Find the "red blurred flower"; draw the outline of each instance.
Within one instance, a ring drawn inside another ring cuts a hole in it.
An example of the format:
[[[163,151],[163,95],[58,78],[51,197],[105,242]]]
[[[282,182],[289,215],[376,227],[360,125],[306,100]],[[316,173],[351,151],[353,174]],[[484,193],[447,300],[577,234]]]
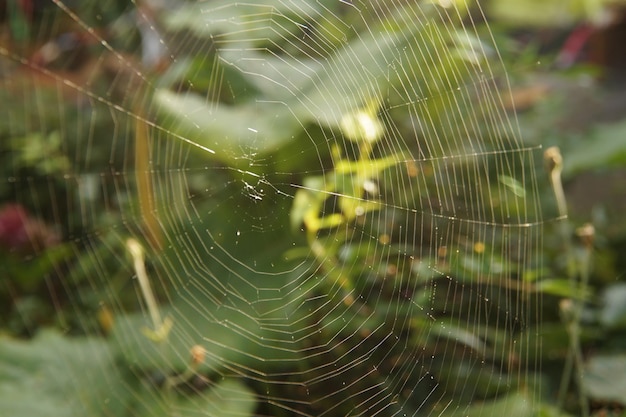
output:
[[[42,221],[38,219],[30,217],[24,208],[18,204],[10,204],[4,206],[0,211],[0,246],[10,251],[25,252],[43,249],[54,245],[59,242],[59,238],[58,234]]]

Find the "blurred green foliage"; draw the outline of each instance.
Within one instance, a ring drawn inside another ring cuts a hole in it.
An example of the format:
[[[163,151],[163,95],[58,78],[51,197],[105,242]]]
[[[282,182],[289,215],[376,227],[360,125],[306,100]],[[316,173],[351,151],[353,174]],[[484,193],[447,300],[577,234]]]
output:
[[[386,128],[392,118],[406,136],[414,130],[400,106],[413,100],[401,86],[410,84],[430,100],[418,108],[434,127],[423,134],[450,139],[468,110],[489,106],[474,96],[451,115],[448,79],[469,80],[478,50],[487,51],[489,60],[498,58],[486,44],[438,21],[436,1],[424,8],[433,26],[406,24],[408,2],[372,27],[362,26],[367,19],[338,2],[298,1],[298,13],[280,1],[266,3],[275,13],[276,21],[255,20],[259,5],[213,1],[215,25],[207,25],[202,4],[187,3],[166,15],[162,25],[182,44],[189,33],[208,44],[217,40],[229,48],[211,48],[207,56],[182,49],[176,62],[164,72],[149,75],[153,90],[137,92],[150,104],[132,108],[131,113],[156,119],[158,146],[153,150],[154,178],[167,196],[155,204],[171,209],[172,216],[160,220],[167,236],[186,236],[183,248],[146,249],[146,270],[161,286],[155,288],[162,315],[174,323],[163,344],[141,333],[148,323],[126,278],[133,274],[133,264],[124,244],[126,236],[140,232],[141,204],[128,147],[138,120],[113,114],[110,106],[129,97],[116,97],[110,86],[119,74],[100,73],[104,79],[87,87],[96,97],[107,97],[108,103],[59,93],[59,83],[41,84],[22,79],[14,63],[7,64],[17,88],[3,88],[1,100],[13,103],[0,127],[0,201],[21,203],[32,217],[58,230],[64,242],[16,251],[2,248],[0,292],[3,334],[0,348],[0,410],[3,415],[28,416],[52,410],[61,415],[197,415],[200,409],[209,414],[251,416],[258,410],[277,415],[282,411],[258,400],[261,395],[307,402],[308,394],[324,397],[326,393],[302,393],[290,385],[271,392],[261,380],[237,377],[251,368],[270,379],[290,377],[303,384],[302,368],[317,370],[306,378],[324,378],[329,363],[349,367],[349,355],[364,355],[381,365],[376,373],[357,368],[345,371],[358,382],[346,389],[330,379],[324,388],[330,393],[345,390],[337,412],[345,414],[367,401],[371,385],[395,392],[387,375],[397,371],[394,363],[411,364],[419,349],[434,358],[429,371],[437,381],[430,385],[411,380],[416,392],[399,401],[389,401],[389,412],[481,416],[559,416],[554,399],[570,344],[558,304],[562,298],[585,302],[580,334],[587,358],[583,390],[597,403],[624,406],[625,299],[620,286],[603,284],[619,277],[611,255],[599,256],[594,271],[602,271],[604,282],[580,286],[567,279],[569,269],[564,240],[555,225],[546,225],[544,267],[533,261],[523,277],[513,276],[519,265],[493,249],[513,239],[513,234],[487,242],[453,242],[442,257],[431,240],[408,243],[391,237],[398,224],[418,227],[403,208],[419,205],[419,196],[436,193],[439,186],[432,163],[418,166],[424,182],[414,188],[396,192],[413,177],[404,159],[423,150],[399,149],[378,138],[365,146],[358,138],[327,146],[328,137],[350,136],[345,124],[346,109],[361,109]],[[566,113],[561,104],[546,99],[520,116],[521,129],[528,143],[558,142],[565,158],[565,180],[590,170],[610,170],[624,165],[624,122],[596,127],[589,133],[556,135],[547,120]],[[536,327],[530,326],[518,342],[501,331],[517,325],[501,311],[489,311],[501,320],[485,322],[480,335],[472,331],[472,323],[483,323],[479,314],[460,323],[460,312],[481,311],[483,298],[504,304],[521,296],[543,296],[537,307]],[[518,199],[532,198],[513,175],[519,166],[512,173],[494,172],[493,187],[504,187],[506,201],[490,201],[491,190],[469,183],[465,192],[477,200],[477,213],[490,203],[514,208]],[[247,206],[251,217],[268,219],[263,247],[222,237],[238,236],[240,224],[231,217]],[[318,13],[332,14],[337,21],[327,20],[317,29],[328,40],[325,56],[294,35]],[[122,1],[99,9],[82,7],[77,11],[90,27],[116,20],[127,11]],[[189,166],[206,166],[208,157],[221,169],[173,173],[170,153],[180,143],[195,149],[184,159]],[[201,270],[190,267],[181,252],[205,248],[216,281],[206,280]],[[364,334],[358,346],[333,341],[333,350],[308,356],[307,349],[331,335]],[[465,153],[464,143],[452,139],[420,156],[425,160]],[[194,204],[198,217],[184,219],[187,196],[175,185],[184,183],[193,190],[210,190]],[[274,261],[287,271],[255,287],[249,264],[268,271]],[[395,58],[405,66],[426,69],[437,76],[408,81],[406,72],[388,70]],[[327,302],[315,296],[328,293],[335,307],[323,315],[305,314],[296,307],[305,292],[310,294],[309,311],[320,311]],[[381,336],[395,333],[389,315],[409,328],[400,344]],[[454,290],[456,283],[483,295],[448,300],[445,289]],[[270,323],[291,316],[291,325],[281,333],[258,324],[257,316]],[[209,354],[197,367],[190,357],[190,348],[201,341]],[[22,15],[11,21],[15,38],[27,39],[27,22]],[[536,70],[529,67],[515,74],[514,89],[533,79]],[[302,184],[293,199],[280,197],[289,192],[280,173],[293,173],[288,182]],[[595,12],[579,2],[572,5],[570,21]],[[596,240],[606,254],[614,241],[625,241],[626,230],[602,244],[602,227]],[[511,44],[500,52],[507,63],[515,63],[521,51]],[[552,210],[550,189],[545,187],[538,213]],[[106,319],[108,291],[118,303],[111,324]],[[415,305],[427,305],[438,319],[412,315]],[[301,280],[304,272],[318,269],[325,281]],[[418,39],[422,53],[396,57]],[[495,136],[485,141],[486,151],[504,151]],[[470,133],[483,138],[490,126],[475,124]],[[304,340],[312,325],[322,329],[318,340]],[[197,234],[195,221],[210,233],[213,245]],[[492,14],[503,15],[505,2],[492,1]],[[514,277],[500,282],[480,282],[485,275]],[[46,328],[53,324],[81,336],[71,337]],[[319,414],[327,404],[309,404],[309,414]],[[467,354],[480,351],[485,358],[501,358],[506,365]],[[105,49],[93,47],[87,54],[100,59]],[[224,292],[235,288],[239,297],[225,299]],[[349,298],[353,289],[372,298]],[[566,409],[576,414],[576,402],[568,399]],[[428,36],[434,25],[445,39]],[[570,83],[577,75],[554,75]],[[571,240],[575,256],[584,246]],[[217,89],[216,76],[230,88]],[[14,338],[25,334],[36,335],[28,341]],[[529,8],[532,2],[518,2],[517,8]],[[446,59],[431,58],[447,49]],[[218,299],[226,308],[211,309]],[[263,345],[249,343],[251,338],[265,341]],[[384,105],[371,111],[371,101]],[[192,282],[193,292],[181,289]],[[248,31],[232,31],[238,24]],[[505,30],[495,35],[507,39]]]

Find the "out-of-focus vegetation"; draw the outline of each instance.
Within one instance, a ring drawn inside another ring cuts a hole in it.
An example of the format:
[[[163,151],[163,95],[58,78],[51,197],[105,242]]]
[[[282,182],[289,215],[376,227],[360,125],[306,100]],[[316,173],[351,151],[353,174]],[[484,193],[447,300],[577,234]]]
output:
[[[322,378],[329,363],[379,344],[372,354],[383,367],[372,373],[355,369],[353,375],[368,375],[344,391],[345,401],[337,411],[347,415],[370,395],[363,388],[388,383],[383,374],[397,370],[392,362],[413,359],[402,347],[376,339],[355,347],[338,345],[333,355],[308,356],[279,348],[287,339],[307,333],[296,326],[279,335],[248,321],[261,311],[267,321],[294,312],[285,298],[250,306],[255,290],[243,284],[227,309],[208,312],[199,307],[221,296],[220,288],[197,287],[197,300],[171,297],[167,284],[154,289],[158,315],[148,304],[141,312],[127,277],[188,270],[184,260],[162,235],[172,229],[187,237],[186,251],[204,244],[175,209],[167,219],[153,217],[161,208],[151,197],[154,185],[177,181],[174,173],[157,170],[177,158],[191,166],[207,166],[203,149],[182,156],[166,154],[181,151],[162,137],[156,150],[146,145],[147,120],[156,120],[160,134],[185,138],[202,148],[221,149],[212,162],[228,169],[182,173],[190,190],[210,190],[195,204],[203,227],[216,235],[236,236],[238,225],[229,219],[247,204],[256,213],[270,213],[264,240],[273,244],[259,256],[256,244],[221,241],[223,253],[234,254],[210,273],[215,276],[251,274],[242,265],[280,260],[294,269],[278,278],[277,288],[341,294],[351,292],[379,294],[376,311],[359,316],[349,296],[326,316],[293,318],[293,322],[321,322],[327,332],[349,335],[385,326],[389,310],[412,330],[405,343],[432,353],[437,387],[411,381],[417,388],[404,403],[389,400],[389,416],[398,411],[440,416],[447,400],[469,405],[462,415],[560,416],[565,415],[621,416],[626,406],[626,263],[620,255],[626,248],[626,120],[616,108],[626,101],[626,81],[612,67],[611,54],[598,54],[594,47],[609,51],[618,40],[606,35],[625,22],[620,2],[573,1],[564,11],[554,2],[493,0],[484,6],[512,81],[511,116],[517,107],[522,139],[530,145],[559,146],[563,159],[562,175],[570,219],[545,224],[544,251],[528,270],[526,292],[543,295],[535,310],[541,325],[527,335],[527,358],[515,358],[510,340],[501,340],[497,327],[479,336],[445,315],[434,325],[410,312],[376,276],[418,277],[425,283],[449,274],[470,287],[478,273],[517,267],[495,257],[481,263],[475,254],[486,250],[472,245],[449,257],[427,246],[409,248],[390,238],[381,249],[356,238],[354,229],[367,236],[388,236],[386,228],[404,213],[380,208],[379,196],[407,198],[393,203],[408,208],[412,194],[394,191],[407,178],[383,176],[415,149],[377,148],[385,121],[379,118],[378,90],[395,91],[384,105],[395,110],[409,99],[397,87],[406,81],[399,72],[374,86],[356,78],[331,79],[341,72],[370,73],[381,66],[403,46],[382,35],[391,31],[400,39],[420,38],[422,51],[435,53],[441,45],[455,45],[448,64],[429,68],[436,77],[416,81],[432,99],[422,107],[440,130],[430,134],[451,137],[441,79],[469,76],[465,62],[482,39],[460,42],[453,30],[441,30],[451,39],[437,40],[423,36],[424,26],[401,25],[404,4],[378,28],[365,27],[342,2],[325,2],[326,12],[354,25],[349,39],[331,35],[324,66],[293,32],[323,6],[303,0],[298,15],[285,10],[274,27],[262,19],[252,32],[231,31],[257,10],[253,4],[220,8],[231,1],[213,1],[214,20],[228,26],[207,26],[198,6],[187,2],[159,17],[159,27],[179,51],[176,62],[168,67],[146,51],[146,39],[126,1],[65,2],[129,64],[94,40],[58,6],[36,2],[2,2],[2,48],[0,101],[8,104],[0,125],[0,361],[0,412],[10,416],[57,415],[193,415],[291,415],[257,397],[288,398],[305,405],[310,394],[324,399],[325,392],[307,393],[290,384],[270,393],[262,381],[237,377],[241,368],[296,379],[302,360]],[[464,348],[481,349],[514,365],[473,367],[461,357],[437,354],[446,338]],[[548,173],[538,166],[536,175],[545,175],[541,209],[551,219],[559,216]],[[305,185],[292,199],[279,203],[284,172],[296,172],[288,181]],[[298,276],[310,267],[339,285],[298,284]],[[193,47],[216,38],[229,45],[218,58],[212,48],[200,55]],[[274,86],[278,76],[311,100],[305,104]],[[516,198],[525,193],[513,177],[497,178]],[[323,146],[329,132],[342,132],[348,142],[336,147]],[[505,282],[489,288],[491,299],[512,297]],[[243,119],[254,119],[265,138],[250,136]],[[223,343],[201,348],[193,345],[207,335]],[[119,103],[139,117],[115,114],[110,107]],[[322,402],[308,405],[308,414],[319,414],[328,406]],[[422,67],[434,64],[415,54],[409,66]],[[428,157],[453,153],[454,143],[448,143]],[[444,1],[423,3],[435,17]],[[422,262],[409,263],[407,249],[420,255]],[[216,67],[227,89],[215,88]],[[249,344],[250,335],[268,341],[264,346]],[[425,178],[425,188],[435,192],[435,178]],[[389,111],[388,117],[402,121],[401,110]],[[154,168],[151,184],[139,175]],[[129,239],[131,231],[144,237],[141,244]],[[350,314],[360,318],[345,325],[340,319]],[[344,114],[341,109],[363,105],[354,114]],[[261,165],[240,156],[247,149]],[[328,382],[328,394],[345,390]],[[253,52],[242,61],[237,54],[246,48]],[[446,299],[431,302],[444,312]],[[339,30],[328,20],[325,34]],[[376,220],[358,224],[364,214]],[[228,321],[243,333],[219,324]],[[364,118],[371,130],[359,130]],[[437,264],[437,274],[423,265]],[[95,286],[106,276],[106,287]],[[475,126],[476,136],[487,127]]]

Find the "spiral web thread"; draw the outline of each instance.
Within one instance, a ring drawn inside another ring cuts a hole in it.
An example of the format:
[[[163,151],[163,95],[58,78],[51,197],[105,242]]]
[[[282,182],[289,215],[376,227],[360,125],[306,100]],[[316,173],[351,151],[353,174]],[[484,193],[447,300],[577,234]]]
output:
[[[91,383],[103,386],[101,402],[77,395],[73,400],[94,414],[120,403],[129,415],[247,415],[254,410],[260,415],[497,415],[488,405],[520,397],[530,406],[538,392],[537,296],[527,278],[540,269],[541,230],[545,222],[540,213],[536,161],[540,148],[524,143],[516,126],[507,75],[479,3],[456,1],[309,1],[130,3],[115,17],[88,16],[73,3],[54,0],[37,40],[43,46],[64,24],[80,35],[86,57],[79,69],[53,63],[15,43],[1,46],[4,94],[20,96],[23,103],[7,110],[8,133],[16,138],[29,129],[59,139],[49,158],[66,158],[61,167],[25,174],[18,156],[12,156],[15,174],[4,180],[17,200],[59,226],[73,249],[50,273],[59,320],[69,330],[86,335],[102,331],[95,318],[98,310],[114,317],[103,353],[95,346],[76,354],[91,366],[75,371],[76,391]]]

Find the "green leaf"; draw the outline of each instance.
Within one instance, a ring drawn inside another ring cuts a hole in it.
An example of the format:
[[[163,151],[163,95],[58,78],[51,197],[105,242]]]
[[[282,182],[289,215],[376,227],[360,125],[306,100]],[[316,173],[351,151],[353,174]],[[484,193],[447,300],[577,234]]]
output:
[[[607,287],[603,294],[602,308],[600,312],[600,320],[603,326],[610,328],[622,328],[626,327],[626,284],[621,283]]]
[[[265,0],[263,4],[247,3],[236,3],[229,0],[216,0],[209,4],[202,2],[177,9],[166,15],[165,23],[170,30],[192,30],[196,35],[213,39],[219,35],[219,40],[228,42],[230,47],[267,47],[280,42],[297,32],[309,21],[317,19],[321,12],[331,12],[327,7],[333,8],[333,3],[337,8],[337,2],[313,2],[306,0],[293,0],[289,2],[285,2],[278,0]]]
[[[474,359],[458,357],[447,360],[444,360],[437,364],[433,372],[447,395],[453,396],[460,403],[470,403],[477,398],[491,398],[497,395],[503,395],[517,388],[519,381],[516,374],[508,374],[502,371],[499,366],[493,365],[486,361],[474,358]],[[494,416],[503,416],[507,414],[494,414]],[[491,414],[479,414],[483,417]]]
[[[330,184],[326,184],[325,177],[322,176],[306,177],[302,185],[305,187],[297,191],[295,195],[290,214],[290,221],[292,230],[297,230],[304,222],[309,223],[317,219],[321,206],[328,195]]]
[[[256,399],[254,393],[241,382],[233,379],[226,379],[219,382],[214,386],[199,395],[180,394],[175,392],[167,396],[163,396],[163,390],[144,383],[139,392],[138,400],[133,408],[134,416],[169,417],[173,416],[186,417],[203,417],[207,416],[224,417],[241,417],[252,416],[256,405]]]
[[[192,394],[174,392],[168,393],[164,387],[155,387],[146,379],[140,380],[119,363],[116,353],[104,339],[90,338],[69,339],[55,331],[46,329],[31,341],[14,340],[4,337],[0,340],[0,415],[14,417],[51,416],[68,417],[103,416],[171,416],[174,409],[177,416],[251,416],[256,406],[255,394],[239,381],[230,379],[222,380],[212,388]]]
[[[501,175],[498,177],[498,181],[508,188],[514,195],[521,198],[525,198],[526,194],[525,190],[522,184],[517,180],[511,177],[505,175]]]
[[[566,2],[559,0],[517,0],[514,2],[503,0],[494,0],[489,3],[490,7],[489,9],[490,15],[499,20],[505,21],[510,24],[525,26],[546,26],[552,28],[558,26],[563,27],[570,26],[582,20],[597,20],[601,19],[609,2],[602,0],[570,0]]]
[[[469,407],[459,407],[454,410],[442,413],[442,417],[510,417],[536,417],[536,410],[534,405],[534,401],[527,392],[520,391],[492,401],[478,402],[473,402]]]
[[[572,298],[582,300],[589,300],[593,294],[591,289],[589,287],[583,288],[577,287],[574,283],[567,279],[545,279],[536,283],[535,289],[540,292],[566,298]]]
[[[592,399],[598,401],[606,403],[618,403],[622,405],[626,405],[626,355],[622,354],[614,355],[598,355],[591,358],[585,366],[584,375],[582,379],[584,389]]]
[[[106,416],[123,416],[132,394],[124,380],[124,374],[116,369],[114,354],[104,340],[93,338],[70,339],[62,336],[56,331],[48,330],[42,332],[32,341],[15,340],[5,337],[0,338],[0,415],[16,417],[29,417],[42,415],[63,417]]]
[[[212,154],[227,165],[244,169],[251,169],[248,159],[241,156],[255,154],[264,155],[275,152],[292,140],[297,131],[301,127],[286,106],[274,103],[251,103],[232,106],[208,101],[196,93],[177,94],[164,89],[158,89],[153,97],[162,120],[158,122],[188,143],[193,143],[199,150],[207,152],[207,157]]]
[[[584,142],[578,146],[574,146],[563,151],[563,174],[564,178],[568,178],[579,172],[592,169],[606,169],[612,167],[623,167],[626,162],[626,121],[622,121],[614,124],[601,126],[595,129],[591,134],[584,137]]]
[[[429,328],[435,336],[449,339],[453,341],[464,345],[472,349],[476,352],[483,354],[487,349],[486,342],[472,331],[457,325],[452,320],[441,320]]]

